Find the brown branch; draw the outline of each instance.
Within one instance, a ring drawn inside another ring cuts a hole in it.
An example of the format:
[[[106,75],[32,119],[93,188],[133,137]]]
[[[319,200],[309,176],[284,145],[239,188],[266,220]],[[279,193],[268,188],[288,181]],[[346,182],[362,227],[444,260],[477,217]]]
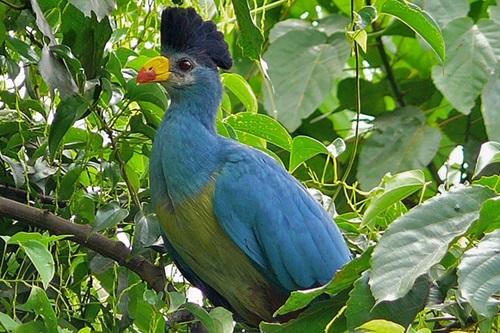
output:
[[[88,225],[81,225],[73,223],[55,215],[47,210],[43,210],[0,197],[0,216],[13,219],[25,224],[49,231],[52,235],[71,235],[68,239],[81,245],[117,262],[118,264],[127,268],[139,275],[151,288],[158,292],[163,291],[166,284],[166,279],[163,267],[156,266],[144,257],[140,255],[129,257],[131,251],[123,243],[109,239],[99,233],[91,232],[91,227]]]
[[[20,202],[26,202],[27,194],[27,190],[19,189],[0,184],[0,196],[1,196]],[[43,204],[54,205],[56,204],[56,200],[54,197],[41,194],[41,193],[36,192],[36,198]],[[61,208],[67,207],[67,201],[57,201],[57,205]]]

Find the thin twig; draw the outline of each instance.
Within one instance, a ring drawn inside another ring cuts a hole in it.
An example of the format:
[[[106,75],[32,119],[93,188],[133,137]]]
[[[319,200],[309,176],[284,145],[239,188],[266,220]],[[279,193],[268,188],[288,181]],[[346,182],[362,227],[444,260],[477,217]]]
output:
[[[30,8],[26,5],[16,5],[9,2],[5,0],[0,0],[0,3],[2,3],[15,10],[22,10]]]

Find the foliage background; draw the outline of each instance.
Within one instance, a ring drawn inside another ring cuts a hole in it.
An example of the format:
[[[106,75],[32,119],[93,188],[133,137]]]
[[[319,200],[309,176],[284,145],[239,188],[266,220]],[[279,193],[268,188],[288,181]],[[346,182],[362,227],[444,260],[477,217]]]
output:
[[[349,0],[159,1],[1,0],[0,5],[0,203],[0,331],[29,332],[154,332],[198,330],[190,321],[201,321],[210,332],[229,332],[234,329],[230,314],[221,309],[211,310],[185,301],[186,282],[172,279],[166,290],[145,283],[147,273],[171,263],[167,255],[158,255],[158,230],[150,205],[148,162],[155,131],[169,102],[159,85],[136,85],[135,76],[142,64],[159,50],[159,13],[163,7],[174,5],[193,6],[206,18],[212,18],[224,33],[236,62],[231,72],[222,75],[226,90],[217,126],[220,133],[269,152],[315,193],[334,216],[357,257],[324,289],[294,294],[282,312],[301,308],[323,293],[331,295],[328,300],[315,302],[298,320],[287,324],[262,324],[261,329],[268,332],[342,332],[364,326],[377,332],[430,331],[499,331],[498,293],[500,289],[499,176],[500,147],[499,76],[500,42],[500,3],[490,0],[413,0],[425,13],[399,1],[354,1],[354,17]],[[80,228],[54,230],[53,214],[70,222]],[[44,211],[26,211],[3,199],[7,197]],[[126,244],[104,243],[97,235]],[[157,265],[142,266],[129,257]],[[429,47],[438,45],[442,35],[445,48]],[[403,8],[397,15],[389,7]],[[446,47],[445,61],[438,56]],[[185,308],[195,317],[185,317]]]

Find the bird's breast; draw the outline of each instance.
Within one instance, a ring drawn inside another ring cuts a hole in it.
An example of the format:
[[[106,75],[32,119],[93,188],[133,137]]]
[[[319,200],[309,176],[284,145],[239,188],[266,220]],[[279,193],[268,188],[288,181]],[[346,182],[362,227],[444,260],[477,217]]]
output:
[[[233,308],[249,322],[257,323],[263,320],[272,320],[272,315],[276,308],[286,300],[286,296],[276,290],[258,271],[254,265],[222,229],[217,221],[213,211],[212,202],[215,182],[212,180],[199,195],[179,205],[175,205],[172,211],[167,205],[160,205],[157,209],[157,214],[169,242],[186,263],[200,278],[226,298]]]

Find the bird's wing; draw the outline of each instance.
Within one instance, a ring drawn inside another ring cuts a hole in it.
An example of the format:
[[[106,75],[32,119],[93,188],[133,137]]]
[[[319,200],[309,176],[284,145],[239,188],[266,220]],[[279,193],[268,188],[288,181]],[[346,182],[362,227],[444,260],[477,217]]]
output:
[[[295,178],[288,174],[274,159],[259,151],[246,147],[239,146],[235,149],[228,148],[222,156],[223,164],[216,179],[213,203],[215,216],[222,227],[236,244],[252,259],[262,273],[284,291],[288,291],[307,288],[327,283],[341,266],[350,260],[350,254],[346,244],[338,228],[320,205]]]

